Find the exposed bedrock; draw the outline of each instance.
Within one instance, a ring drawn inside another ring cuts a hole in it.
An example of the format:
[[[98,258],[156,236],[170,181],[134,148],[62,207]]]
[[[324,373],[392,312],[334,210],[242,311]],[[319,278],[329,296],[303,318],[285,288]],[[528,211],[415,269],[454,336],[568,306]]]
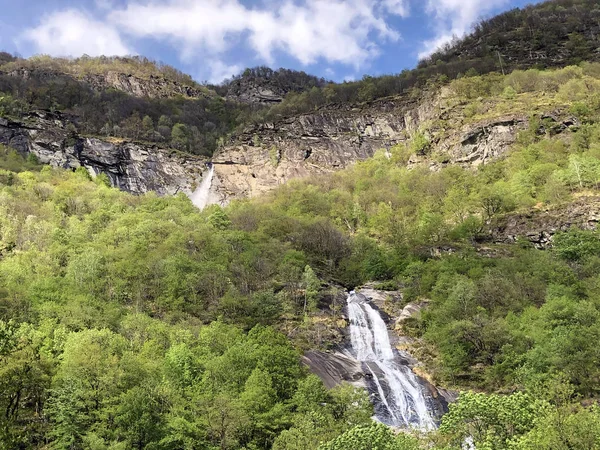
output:
[[[171,195],[180,192],[191,194],[206,170],[206,159],[161,148],[157,146],[108,138],[104,139],[80,136],[68,130],[66,121],[60,114],[39,111],[25,117],[19,122],[0,118],[0,144],[8,145],[24,155],[31,153],[37,156],[40,162],[56,167],[69,168],[85,167],[93,177],[100,173],[105,173],[109,178],[112,185],[125,191],[137,194],[154,191],[160,195]]]
[[[308,177],[342,169],[371,157],[379,150],[385,151],[397,144],[407,142],[418,132],[426,134],[431,144],[427,149],[412,156],[406,165],[410,168],[425,166],[434,171],[451,164],[466,167],[476,167],[504,156],[515,143],[520,132],[529,128],[529,119],[521,114],[503,115],[466,123],[462,109],[446,105],[445,94],[443,90],[435,94],[426,93],[418,103],[401,97],[381,100],[357,106],[341,105],[330,105],[313,112],[250,127],[234,137],[214,155],[215,175],[219,182],[212,189],[223,204],[231,199],[258,196],[292,179]],[[543,116],[547,123],[553,124],[552,133],[559,133],[577,124],[575,120],[557,111]]]
[[[554,234],[574,228],[589,230],[595,230],[600,220],[600,196],[584,196],[570,203],[535,209],[526,212],[509,214],[495,218],[488,227],[488,239],[496,243],[505,243],[509,244],[517,242],[519,239],[528,241],[537,248],[541,249],[550,248]]]

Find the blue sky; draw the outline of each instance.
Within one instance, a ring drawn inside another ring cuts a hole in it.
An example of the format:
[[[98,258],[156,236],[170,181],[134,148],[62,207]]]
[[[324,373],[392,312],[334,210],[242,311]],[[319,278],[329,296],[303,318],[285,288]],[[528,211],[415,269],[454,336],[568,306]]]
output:
[[[511,8],[523,6],[533,2],[521,0],[194,0],[22,0],[0,0],[0,49],[27,57],[39,53],[61,56],[140,54],[172,65],[190,74],[198,81],[218,82],[248,67],[259,65],[297,69],[338,81],[361,78],[364,74],[375,75],[394,73],[414,67],[420,56],[426,55],[455,35],[459,36],[469,30],[474,21]]]

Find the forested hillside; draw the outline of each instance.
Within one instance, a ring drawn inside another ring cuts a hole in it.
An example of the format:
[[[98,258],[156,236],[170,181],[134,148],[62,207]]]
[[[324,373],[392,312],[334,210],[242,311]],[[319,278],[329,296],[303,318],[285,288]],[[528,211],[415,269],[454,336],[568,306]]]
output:
[[[12,60],[0,65],[0,115],[18,119],[26,112],[37,109],[60,111],[69,116],[73,130],[85,135],[118,137],[164,145],[187,152],[204,155],[211,155],[217,147],[217,141],[234,129],[246,109],[238,103],[229,102],[206,88],[195,84],[190,78],[166,66],[160,66],[152,62],[128,58],[82,58],[74,60],[51,58],[42,56],[24,60]],[[143,95],[135,95],[135,89],[139,89]]]
[[[485,19],[476,24],[472,32],[465,36],[458,36],[451,42],[421,61],[415,69],[405,70],[398,74],[375,77],[366,75],[360,81],[326,85],[320,89],[316,87],[303,93],[290,93],[282,103],[262,112],[266,120],[303,112],[328,104],[366,102],[399,94],[410,94],[420,96],[419,90],[435,84],[443,84],[466,75],[486,74],[494,71],[507,74],[517,69],[562,67],[584,61],[598,61],[600,8],[596,0],[560,0],[543,2],[523,8],[517,8],[489,19]]]
[[[445,46],[410,72],[337,84],[299,72],[257,67],[218,86],[200,85],[178,70],[140,57],[56,59],[44,56],[22,59],[0,52],[0,129],[7,145],[0,144],[0,450],[30,449],[49,450],[305,450],[600,450],[600,129],[599,5],[595,0],[558,0],[514,10],[477,24],[471,35]],[[363,286],[391,294],[377,306],[385,339],[402,351],[403,364],[432,385],[458,394],[436,429],[393,429],[372,420],[376,399],[349,377],[331,390],[302,363],[304,354],[336,355],[348,341],[352,323],[344,307],[347,292]],[[258,185],[256,165],[267,165],[277,187],[258,197],[197,209],[182,191],[222,169],[241,173],[239,159],[249,167],[247,184]],[[311,142],[315,150],[289,144],[287,149],[319,174],[281,184],[284,170],[299,174],[302,167],[284,161],[283,145],[296,139]],[[170,174],[172,196],[159,196],[139,180],[165,183]],[[135,195],[110,187],[116,173],[128,187]],[[332,156],[351,153],[356,145],[356,158],[341,162]],[[55,167],[41,164],[33,147],[52,161]],[[249,166],[248,148],[260,156]],[[381,139],[377,127],[395,132]]]
[[[412,154],[427,155],[429,130],[424,129],[409,142],[336,174],[289,184],[259,199],[197,211],[184,195],[160,198],[153,194],[134,196],[109,188],[105,177],[38,166],[34,157],[24,160],[10,149],[2,148],[0,180],[0,378],[2,448],[154,448],[291,449],[305,448],[458,449],[469,435],[480,449],[598,449],[600,414],[597,407],[600,312],[597,265],[600,237],[596,231],[555,231],[551,250],[537,250],[525,238],[512,245],[496,243],[489,233],[498,219],[525,211],[596,198],[600,178],[599,73],[596,64],[547,72],[531,71],[506,76],[490,75],[460,79],[449,86],[448,101],[461,103],[473,121],[493,108],[522,107],[534,111],[539,100],[568,110],[574,125],[563,131],[541,118],[519,134],[518,142],[505,157],[476,168],[447,165],[434,172],[426,166],[406,167]],[[403,325],[403,332],[415,339],[411,351],[422,360],[433,382],[458,389],[470,388],[487,394],[464,394],[443,419],[439,432],[394,435],[382,425],[371,425],[372,409],[364,392],[345,385],[329,392],[299,364],[300,349],[334,346],[341,316],[335,294],[370,280],[403,290],[404,302],[429,299],[429,309]]]
[[[325,80],[295,71],[283,69],[276,71],[263,67],[248,69],[241,75],[220,86],[201,86],[175,68],[139,57],[85,57],[72,59],[37,56],[27,59],[16,58],[6,53],[0,53],[0,116],[9,116],[17,119],[27,112],[38,109],[60,111],[68,115],[75,130],[84,135],[117,137],[168,146],[182,151],[209,156],[238,128],[252,122],[254,115],[269,108],[261,103],[263,96],[267,103],[281,101],[288,92],[297,93],[324,86]]]

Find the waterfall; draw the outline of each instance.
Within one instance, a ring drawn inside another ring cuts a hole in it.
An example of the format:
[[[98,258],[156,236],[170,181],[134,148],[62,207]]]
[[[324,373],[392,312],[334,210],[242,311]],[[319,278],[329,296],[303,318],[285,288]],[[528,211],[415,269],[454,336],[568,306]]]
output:
[[[192,203],[200,209],[204,209],[209,203],[209,199],[210,191],[212,184],[214,173],[214,166],[211,164],[207,173],[202,177],[202,181],[198,187],[191,196]]]
[[[374,393],[375,419],[392,426],[405,427],[415,427],[426,430],[435,428],[436,425],[429,408],[421,385],[411,369],[397,360],[397,353],[391,345],[386,324],[380,315],[369,303],[363,295],[351,292],[347,300],[350,323],[350,334],[353,356],[362,363],[371,378]]]

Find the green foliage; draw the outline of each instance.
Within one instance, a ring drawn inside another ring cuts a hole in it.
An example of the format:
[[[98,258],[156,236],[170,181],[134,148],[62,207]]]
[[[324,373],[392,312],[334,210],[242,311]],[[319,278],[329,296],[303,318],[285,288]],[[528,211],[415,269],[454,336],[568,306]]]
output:
[[[426,154],[431,144],[428,137],[423,133],[419,132],[414,135],[411,142],[411,148],[413,152],[419,155],[423,155]]]
[[[391,430],[383,424],[377,423],[366,426],[362,426],[356,427],[348,431],[327,444],[319,446],[319,450],[345,450],[349,449],[362,450],[417,450],[420,448],[417,440],[407,435],[399,434],[396,437]]]
[[[188,139],[189,132],[187,128],[184,124],[180,123],[176,123],[173,127],[171,133],[171,141],[174,147],[180,150],[189,151],[189,137]]]
[[[307,265],[304,270],[303,277],[303,283],[305,292],[304,297],[304,315],[309,311],[315,311],[317,306],[317,300],[319,291],[321,286],[321,282],[315,274],[311,267]]]
[[[342,385],[328,392],[316,376],[312,375],[298,385],[298,389],[292,401],[296,410],[293,420],[294,426],[285,431],[275,440],[273,448],[280,450],[300,450],[304,448],[317,448],[321,443],[326,442],[356,426],[364,426],[370,423],[373,412],[372,406],[365,392],[349,385]]]
[[[516,90],[511,86],[509,85],[508,87],[507,85],[502,94],[504,98],[511,100],[515,98],[517,94]]]
[[[269,150],[269,157],[271,164],[276,168],[279,164],[281,156],[280,152],[274,144]]]
[[[505,449],[509,441],[530,431],[534,426],[536,419],[543,413],[546,406],[531,399],[526,394],[518,393],[510,395],[491,395],[472,393],[462,393],[458,401],[450,406],[450,410],[443,418],[439,433],[449,436],[450,442],[458,448],[468,437],[472,439],[475,447],[493,450]]]
[[[437,448],[452,449],[462,449],[466,438],[478,449],[526,450],[533,449],[575,449],[579,450],[600,448],[600,415],[597,407],[585,408],[578,404],[564,403],[565,397],[560,402],[556,397],[552,403],[521,393],[506,395],[462,393],[457,403],[450,406],[450,411],[443,419],[439,434],[436,438]]]
[[[87,171],[70,172],[45,168],[39,172],[6,172],[12,181],[2,186],[0,226],[0,363],[0,408],[9,413],[0,419],[0,434],[7,448],[36,448],[48,443],[54,448],[193,448],[197,446],[228,448],[267,448],[294,423],[313,423],[312,414],[322,418],[320,430],[329,440],[349,427],[370,421],[371,405],[363,392],[348,388],[328,392],[314,376],[308,382],[298,354],[286,337],[270,327],[287,310],[289,324],[302,324],[303,294],[298,302],[298,290],[306,290],[307,314],[314,315],[322,283],[302,252],[264,232],[241,231],[239,210],[210,207],[200,214],[185,197],[159,198],[152,194],[135,197],[108,187],[101,179],[91,180]],[[328,242],[332,228],[314,228],[325,233],[314,245]],[[310,323],[302,327],[310,333]]]
[[[587,409],[576,404],[567,408],[560,408],[547,415],[540,418],[533,429],[519,439],[511,443],[510,450],[517,450],[536,449],[543,450],[564,450],[568,449],[579,450],[596,450],[600,448],[600,412],[597,406]]]
[[[15,150],[0,144],[0,171],[4,171],[4,175],[0,174],[0,183],[10,185],[15,177],[6,172],[14,172],[16,173],[26,171],[32,171],[40,170],[41,166],[35,155],[31,154],[24,157],[15,151]]]
[[[15,99],[12,95],[5,93],[0,92],[0,116],[15,116],[22,112],[27,110],[27,106]]]
[[[600,238],[597,232],[591,232],[574,229],[567,232],[559,233],[554,237],[554,251],[561,257],[569,261],[580,261],[587,257],[600,254]]]

